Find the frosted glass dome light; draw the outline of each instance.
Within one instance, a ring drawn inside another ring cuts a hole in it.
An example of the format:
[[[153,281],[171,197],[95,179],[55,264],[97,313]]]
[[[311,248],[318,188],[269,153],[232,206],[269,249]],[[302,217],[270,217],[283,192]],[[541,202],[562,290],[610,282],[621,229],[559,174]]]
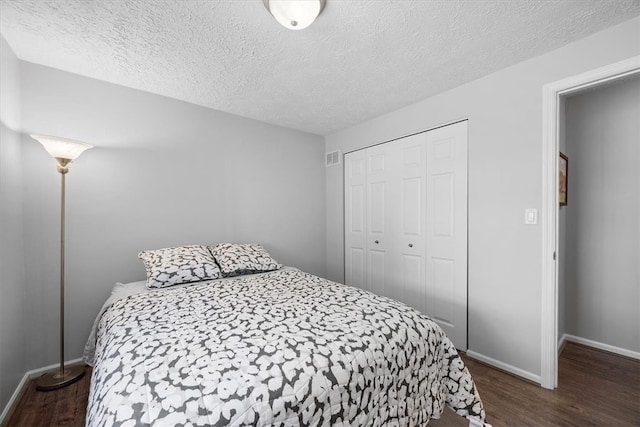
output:
[[[288,29],[299,30],[306,28],[312,24],[322,11],[327,0],[263,0],[266,7],[279,23]]]
[[[68,163],[79,157],[84,151],[93,147],[92,145],[82,142],[69,139],[51,136],[31,134],[31,137],[35,140],[41,143],[48,153],[57,160],[63,167],[62,163]],[[61,160],[65,160],[65,162],[61,162]]]

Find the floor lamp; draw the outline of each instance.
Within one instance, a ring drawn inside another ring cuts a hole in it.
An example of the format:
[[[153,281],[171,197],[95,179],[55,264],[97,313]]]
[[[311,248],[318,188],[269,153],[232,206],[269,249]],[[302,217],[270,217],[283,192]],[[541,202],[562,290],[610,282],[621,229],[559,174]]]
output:
[[[64,291],[65,269],[65,177],[69,170],[68,165],[86,150],[93,147],[88,144],[63,138],[40,135],[31,135],[31,137],[42,144],[46,150],[58,163],[57,171],[61,174],[61,210],[60,233],[60,365],[58,370],[43,374],[36,382],[37,389],[45,391],[61,388],[81,378],[85,372],[84,365],[64,366]]]

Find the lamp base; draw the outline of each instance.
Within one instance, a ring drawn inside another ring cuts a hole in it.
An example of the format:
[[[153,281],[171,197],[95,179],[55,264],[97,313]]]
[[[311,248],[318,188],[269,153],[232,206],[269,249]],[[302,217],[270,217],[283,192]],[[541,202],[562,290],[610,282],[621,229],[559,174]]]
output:
[[[48,391],[58,389],[66,386],[80,379],[85,373],[85,365],[74,365],[72,366],[65,366],[63,375],[62,376],[59,369],[55,371],[43,374],[36,382],[36,388],[41,391]]]

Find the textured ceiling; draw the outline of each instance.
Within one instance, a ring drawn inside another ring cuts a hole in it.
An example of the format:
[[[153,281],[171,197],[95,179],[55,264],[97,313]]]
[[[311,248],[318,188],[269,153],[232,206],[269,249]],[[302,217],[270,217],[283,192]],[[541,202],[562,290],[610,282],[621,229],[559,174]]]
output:
[[[312,26],[299,32],[282,28],[263,6],[263,0],[0,0],[0,31],[20,59],[44,65],[283,126],[322,135],[346,128],[561,46],[640,14],[640,0],[525,0],[497,1],[328,0],[324,11]]]

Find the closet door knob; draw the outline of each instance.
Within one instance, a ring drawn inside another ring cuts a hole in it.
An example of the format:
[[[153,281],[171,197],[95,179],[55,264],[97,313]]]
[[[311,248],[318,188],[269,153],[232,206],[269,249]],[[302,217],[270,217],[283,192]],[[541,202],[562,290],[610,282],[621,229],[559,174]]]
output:
[[[375,240],[374,243],[377,244],[380,242],[377,240]]]
[[[414,244],[410,243],[409,242],[408,247],[412,248],[414,246],[412,245]]]

